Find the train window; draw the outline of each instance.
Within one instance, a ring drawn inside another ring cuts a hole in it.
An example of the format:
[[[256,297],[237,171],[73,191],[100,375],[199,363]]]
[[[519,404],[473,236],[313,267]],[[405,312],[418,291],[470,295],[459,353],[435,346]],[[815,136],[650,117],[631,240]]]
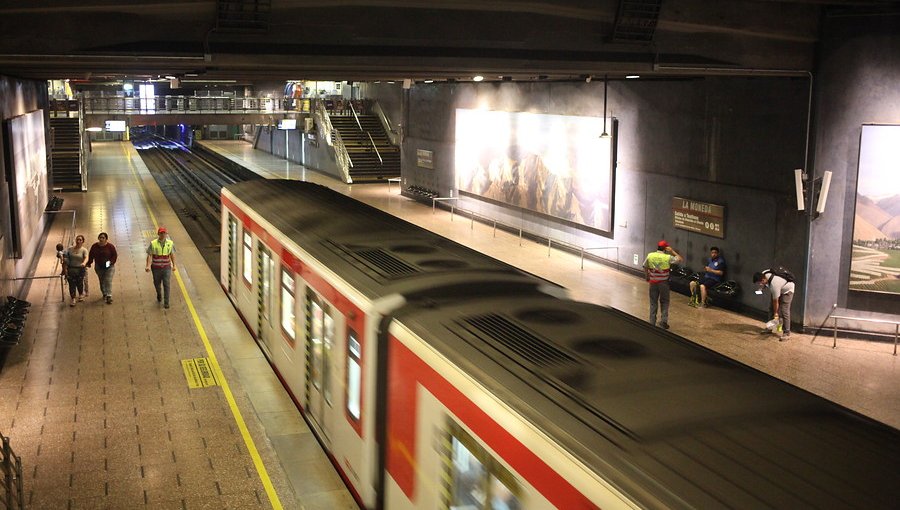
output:
[[[347,379],[346,383],[347,391],[347,411],[354,420],[359,421],[360,417],[361,385],[361,346],[354,331],[348,329],[348,348],[347,371]]]
[[[243,237],[243,261],[242,272],[244,280],[248,285],[252,283],[252,267],[253,263],[252,252],[252,238],[250,233],[244,230]]]
[[[324,311],[318,302],[313,300],[311,304],[311,311],[310,338],[311,342],[310,363],[310,374],[313,386],[318,389],[321,388],[321,383],[322,373],[321,369],[322,365],[322,354]]]
[[[274,275],[274,262],[269,251],[260,243],[258,248],[261,255],[261,260],[260,291],[262,299],[262,314],[265,319],[269,319],[271,312],[272,290],[272,282]]]
[[[281,324],[283,332],[291,341],[292,345],[296,337],[295,324],[295,313],[294,309],[295,299],[295,285],[293,272],[290,269],[282,267],[281,278]]]
[[[331,377],[332,353],[334,342],[334,321],[330,313],[327,309],[323,321],[324,328],[322,370],[322,392],[326,403],[332,405]]]
[[[512,474],[494,458],[467,432],[451,420],[448,426],[449,441],[443,443],[450,448],[445,453],[450,462],[445,462],[452,485],[445,507],[450,510],[477,509],[494,510],[519,510],[522,506],[518,495],[519,491],[518,486]]]

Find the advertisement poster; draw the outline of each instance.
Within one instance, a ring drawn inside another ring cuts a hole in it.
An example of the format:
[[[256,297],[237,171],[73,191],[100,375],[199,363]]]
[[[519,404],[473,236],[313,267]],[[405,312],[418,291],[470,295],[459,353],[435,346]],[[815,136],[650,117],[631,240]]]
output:
[[[43,212],[48,202],[47,183],[47,163],[45,142],[44,115],[42,109],[8,120],[6,125],[11,163],[13,187],[16,206],[13,220],[15,227],[13,243],[18,257],[25,247],[31,246],[33,240],[40,236],[39,225],[43,217]]]
[[[605,234],[611,233],[614,176],[613,167],[613,138],[599,136],[604,130],[604,120],[598,117],[568,116],[520,112],[456,109],[456,125],[455,166],[457,185],[461,195],[467,195],[552,217]]]
[[[849,287],[852,290],[900,294],[900,125],[862,125],[857,190]]]

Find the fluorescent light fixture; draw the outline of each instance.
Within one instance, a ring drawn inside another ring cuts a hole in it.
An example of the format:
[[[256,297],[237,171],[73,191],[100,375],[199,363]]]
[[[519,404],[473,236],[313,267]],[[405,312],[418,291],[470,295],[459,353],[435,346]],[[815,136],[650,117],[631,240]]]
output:
[[[425,85],[426,84],[430,84],[434,82],[434,80],[424,80]]]
[[[640,75],[626,75],[625,78],[628,79],[636,79],[640,78]]]
[[[472,78],[474,82],[479,82],[483,81],[484,77],[481,75],[477,75]]]
[[[84,129],[86,130],[84,131],[93,132],[100,132],[104,129],[100,127],[89,127]]]

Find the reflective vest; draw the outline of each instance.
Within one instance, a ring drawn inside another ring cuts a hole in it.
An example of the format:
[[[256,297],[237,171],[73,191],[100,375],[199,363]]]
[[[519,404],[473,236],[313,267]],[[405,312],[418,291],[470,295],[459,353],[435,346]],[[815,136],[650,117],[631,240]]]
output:
[[[173,250],[173,244],[172,240],[168,239],[161,245],[158,238],[151,241],[150,247],[151,251],[151,268],[167,268],[171,267],[170,256]]]
[[[671,256],[665,252],[658,251],[648,254],[646,264],[649,274],[649,283],[656,284],[663,282],[668,281],[669,277]]]

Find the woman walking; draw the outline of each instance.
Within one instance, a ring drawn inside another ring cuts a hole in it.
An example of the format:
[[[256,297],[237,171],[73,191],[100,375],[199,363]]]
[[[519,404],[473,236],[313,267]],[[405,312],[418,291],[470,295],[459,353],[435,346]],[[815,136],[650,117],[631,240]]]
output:
[[[117,260],[117,251],[113,244],[108,242],[108,234],[102,231],[98,237],[98,241],[91,246],[86,267],[89,268],[96,262],[95,271],[99,280],[102,296],[108,305],[112,303],[112,294],[111,285],[113,276],[115,272],[115,264]]]
[[[77,301],[83,301],[85,269],[85,265],[89,255],[87,250],[84,246],[85,237],[81,235],[77,235],[75,239],[75,244],[68,249],[65,253],[66,270],[71,300],[70,305],[74,307],[76,303],[76,289],[78,294]]]

